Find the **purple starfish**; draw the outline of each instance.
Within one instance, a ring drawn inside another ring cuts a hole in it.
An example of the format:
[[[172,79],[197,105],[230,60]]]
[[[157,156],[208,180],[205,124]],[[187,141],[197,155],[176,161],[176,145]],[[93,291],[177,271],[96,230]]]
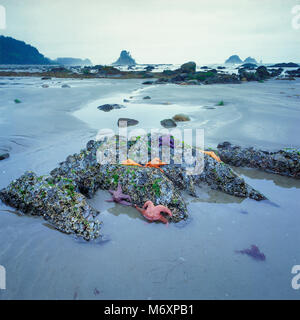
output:
[[[123,205],[130,206],[132,205],[130,196],[125,194],[123,194],[121,185],[119,182],[118,185],[117,190],[109,190],[109,191],[112,195],[112,199],[106,200],[108,202],[115,202]],[[126,199],[130,201],[130,202],[124,200]]]
[[[172,148],[173,150],[174,148],[174,140],[173,136],[169,135],[165,135],[167,136],[163,136],[159,137],[159,146],[168,146]]]
[[[266,257],[264,253],[260,252],[259,248],[255,245],[251,245],[251,248],[249,249],[240,250],[236,251],[237,253],[246,254],[249,256],[251,256],[253,259],[262,261],[266,260]]]

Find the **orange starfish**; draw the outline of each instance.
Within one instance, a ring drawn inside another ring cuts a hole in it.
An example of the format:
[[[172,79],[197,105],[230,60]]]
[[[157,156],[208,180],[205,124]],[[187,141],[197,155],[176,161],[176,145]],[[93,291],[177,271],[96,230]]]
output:
[[[121,162],[123,163],[120,164],[124,165],[133,166],[137,166],[141,167],[143,166],[130,159],[128,159]]]
[[[217,162],[222,162],[220,158],[214,153],[216,152],[210,151],[205,151],[201,150],[202,153],[203,151],[203,153],[208,155],[215,159]]]
[[[167,163],[163,162],[158,158],[155,158],[153,159],[146,164],[145,167],[151,167],[159,169],[162,173],[163,171],[160,167],[160,166],[165,165],[167,165]]]
[[[172,212],[166,207],[162,205],[159,205],[155,206],[152,201],[146,201],[142,208],[140,208],[137,206],[134,207],[148,220],[152,222],[153,221],[160,221],[164,223],[168,224],[168,220],[162,215],[161,216],[161,212],[163,212],[172,217]]]

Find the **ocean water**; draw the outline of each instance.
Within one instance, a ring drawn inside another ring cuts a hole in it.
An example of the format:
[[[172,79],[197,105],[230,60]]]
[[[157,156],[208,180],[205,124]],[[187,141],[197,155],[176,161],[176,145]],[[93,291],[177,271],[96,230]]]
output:
[[[251,169],[235,168],[237,172],[251,185],[266,195],[270,201],[257,202],[253,200],[238,198],[210,189],[206,186],[197,189],[197,199],[184,194],[188,207],[189,219],[184,223],[165,225],[158,223],[147,223],[135,209],[105,202],[110,197],[107,191],[98,191],[95,197],[89,200],[90,204],[101,211],[99,218],[103,221],[103,240],[87,243],[52,229],[40,218],[19,216],[14,210],[0,203],[0,264],[6,268],[6,290],[0,290],[0,299],[272,299],[299,299],[300,292],[292,288],[292,267],[300,263],[300,252],[297,245],[300,241],[299,226],[300,222],[299,207],[300,181]],[[227,140],[244,145],[253,145],[267,149],[277,149],[283,146],[299,146],[299,103],[300,81],[269,81],[262,84],[248,83],[239,85],[189,86],[166,85],[150,87],[141,85],[142,80],[96,80],[73,81],[65,79],[59,84],[53,79],[48,89],[41,88],[42,81],[36,78],[15,80],[21,84],[15,85],[7,79],[0,80],[8,83],[4,88],[0,87],[0,150],[8,149],[12,157],[0,162],[0,189],[27,170],[32,170],[40,174],[46,174],[68,155],[78,151],[103,128],[116,129],[117,118],[125,116],[139,120],[138,128],[157,127],[162,119],[184,112],[191,116],[191,123],[180,124],[179,128],[204,128],[206,146],[214,146],[218,143]],[[235,252],[249,247],[256,244],[266,257],[266,261],[258,261]],[[97,106],[105,103],[123,103],[127,108],[106,113],[98,110]],[[61,83],[70,83],[71,89],[60,88]],[[14,98],[19,98],[23,103],[13,104]],[[224,100],[225,106],[216,106],[219,100]],[[151,100],[142,100],[145,95],[151,95]],[[130,103],[124,103],[122,99],[129,99]]]

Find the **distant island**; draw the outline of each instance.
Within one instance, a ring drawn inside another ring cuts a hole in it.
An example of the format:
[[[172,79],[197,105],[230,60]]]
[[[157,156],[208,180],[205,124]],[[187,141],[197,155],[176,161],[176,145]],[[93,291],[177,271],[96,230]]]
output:
[[[257,59],[251,58],[253,57],[249,57],[245,59],[244,62],[244,63],[257,64],[258,64],[256,60]]]
[[[92,64],[92,62],[88,59],[84,59],[68,57],[63,57],[61,58],[57,58],[56,60],[52,61],[56,64],[64,65],[69,66],[91,66]]]
[[[225,62],[225,64],[238,64],[243,63],[243,62],[238,55],[233,55],[229,57]]]
[[[112,64],[115,65],[130,65],[128,66],[136,65],[136,63],[134,59],[133,59],[128,51],[124,50],[122,50],[120,56],[117,61]]]
[[[52,64],[51,60],[47,58],[42,54],[34,47],[23,42],[10,37],[0,36],[0,64],[32,64],[43,65]]]
[[[244,61],[237,55],[233,55],[229,57],[225,62],[225,64],[239,64],[243,63],[258,64],[256,60],[254,58],[250,57],[250,56],[245,59]]]

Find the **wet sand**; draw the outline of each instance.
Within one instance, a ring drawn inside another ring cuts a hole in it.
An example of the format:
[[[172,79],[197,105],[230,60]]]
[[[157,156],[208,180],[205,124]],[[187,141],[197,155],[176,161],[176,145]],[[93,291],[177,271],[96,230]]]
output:
[[[299,299],[299,293],[291,288],[292,266],[300,263],[300,254],[296,244],[300,241],[298,227],[300,222],[299,209],[300,182],[292,179],[263,173],[256,170],[238,168],[237,172],[251,185],[267,196],[271,200],[260,202],[236,198],[204,187],[199,189],[197,199],[186,196],[190,218],[187,223],[164,225],[156,223],[149,224],[140,217],[135,209],[104,202],[110,197],[106,191],[99,191],[90,202],[94,207],[101,210],[100,216],[103,223],[104,242],[86,243],[47,227],[43,219],[18,216],[8,211],[12,209],[0,203],[0,264],[7,268],[7,290],[0,290],[0,299],[224,299]],[[252,145],[270,149],[291,146],[298,146],[300,109],[299,105],[300,81],[270,81],[263,83],[244,83],[240,85],[193,86],[179,86],[171,85],[147,87],[141,85],[142,80],[63,80],[72,86],[64,89],[54,80],[47,89],[39,87],[45,82],[34,78],[20,80],[20,85],[10,84],[0,88],[0,150],[11,152],[11,157],[0,162],[0,189],[27,170],[32,170],[40,174],[46,174],[68,155],[79,151],[89,139],[94,138],[99,128],[116,127],[116,121],[120,116],[132,117],[140,121],[139,128],[159,127],[159,120],[184,112],[191,116],[193,122],[182,124],[178,127],[201,127],[205,128],[206,146],[214,146],[219,142],[226,140],[244,145]],[[266,262],[257,261],[234,252],[249,247],[255,243],[266,256]],[[132,102],[123,104],[128,108],[105,113],[95,108],[102,103],[120,103],[132,95]],[[215,106],[221,99],[225,102],[225,106]],[[142,100],[145,95],[151,96],[151,100]],[[16,97],[23,103],[14,104]],[[0,82],[10,82],[6,78]]]

